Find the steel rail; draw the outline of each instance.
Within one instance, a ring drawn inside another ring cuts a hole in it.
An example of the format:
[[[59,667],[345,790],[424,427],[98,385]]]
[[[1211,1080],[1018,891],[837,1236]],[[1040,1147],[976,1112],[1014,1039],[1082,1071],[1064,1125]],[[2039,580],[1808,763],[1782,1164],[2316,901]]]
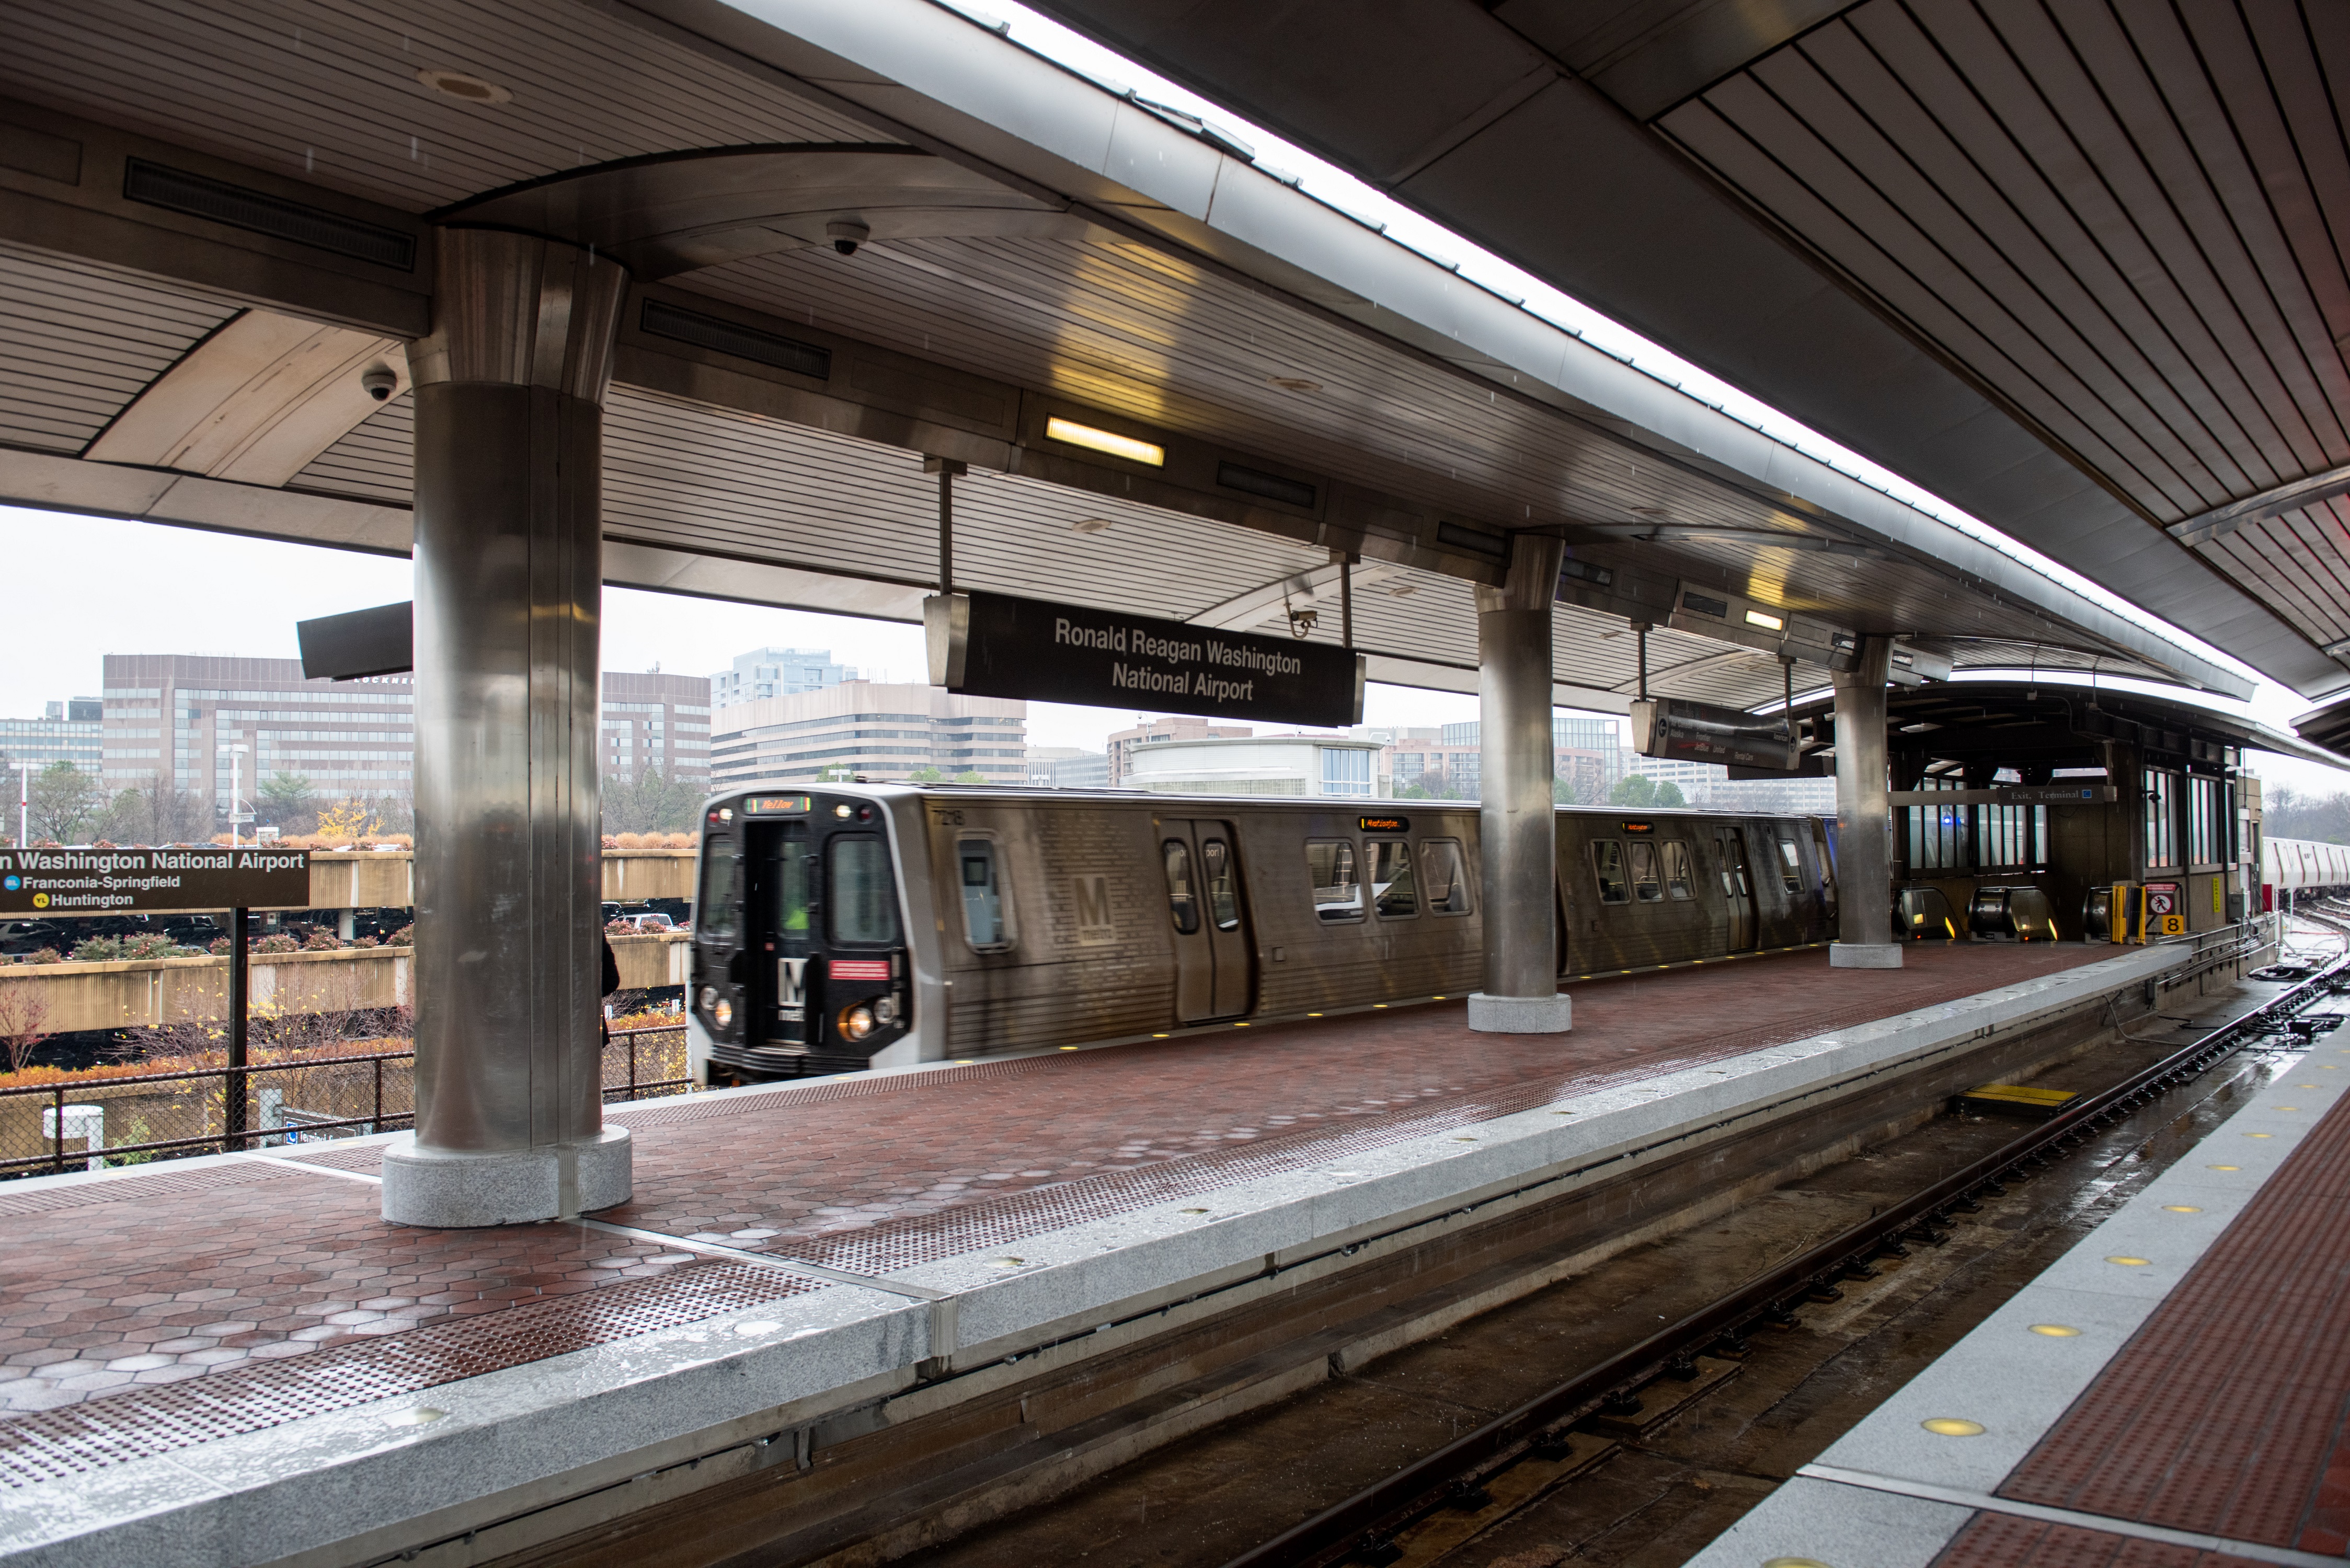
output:
[[[2162,1091],[2201,1073],[2254,1036],[2270,1034],[2318,997],[2350,988],[2350,957],[2345,955],[2264,1004],[2105,1090],[2086,1096],[2047,1122],[1908,1199],[1748,1282],[1587,1371],[1567,1380],[1226,1563],[1223,1568],[1322,1568],[1359,1554],[1369,1563],[1393,1561],[1388,1538],[1439,1509],[1478,1499],[1485,1478],[1547,1442],[1562,1441],[1566,1428],[1664,1376],[1692,1371],[1695,1355],[1710,1348],[1742,1349],[1744,1331],[1759,1323],[1792,1324],[1794,1307],[1810,1298],[1832,1300],[1835,1281],[1874,1276],[1867,1264],[1880,1257],[1905,1256],[1904,1237],[1937,1246],[1948,1237],[1937,1227],[1953,1212],[1973,1211],[1975,1194],[2005,1190],[1999,1179],[2028,1162],[2046,1165],[2055,1145],[2085,1142],[2093,1124],[2131,1112]]]

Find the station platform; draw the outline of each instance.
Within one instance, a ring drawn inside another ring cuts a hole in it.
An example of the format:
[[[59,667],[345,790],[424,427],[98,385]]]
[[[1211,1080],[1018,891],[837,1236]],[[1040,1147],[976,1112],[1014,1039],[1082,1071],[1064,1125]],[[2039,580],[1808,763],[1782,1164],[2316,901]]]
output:
[[[638,1144],[633,1200],[579,1221],[442,1232],[383,1224],[376,1175],[391,1136],[13,1182],[0,1189],[0,1239],[10,1260],[0,1298],[0,1562],[361,1563],[427,1550],[427,1561],[488,1561],[499,1521],[603,1490],[620,1511],[629,1481],[733,1446],[775,1450],[803,1468],[828,1433],[872,1428],[842,1414],[1006,1380],[1043,1349],[1128,1343],[1158,1321],[1312,1259],[1337,1264],[1373,1237],[1552,1195],[1907,1072],[1965,1063],[1990,1043],[2223,965],[2231,974],[2261,959],[2242,932],[2165,948],[1915,946],[1901,971],[1835,970],[1818,950],[1576,986],[1576,1029],[1564,1037],[1472,1034],[1457,998],[1280,1025],[1234,1026],[1139,1044],[996,1058],[612,1107]],[[2309,1091],[2241,1161],[2249,1190],[2319,1100]]]
[[[2226,1568],[2255,1564],[2339,1564],[2350,1552],[2350,1029],[2317,1036],[2307,1053],[2017,1295],[1692,1560],[1692,1568],[1752,1568],[1766,1562],[1857,1568]]]

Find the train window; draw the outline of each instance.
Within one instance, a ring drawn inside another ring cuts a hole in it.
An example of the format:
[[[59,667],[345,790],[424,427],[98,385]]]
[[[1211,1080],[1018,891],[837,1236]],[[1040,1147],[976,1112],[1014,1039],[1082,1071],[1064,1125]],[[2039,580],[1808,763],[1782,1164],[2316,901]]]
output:
[[[1200,911],[1194,887],[1189,846],[1180,840],[1169,839],[1162,844],[1162,856],[1171,918],[1177,932],[1187,935],[1194,933],[1200,929]]]
[[[804,942],[811,936],[810,912],[813,902],[810,872],[811,857],[805,853],[807,846],[805,838],[790,838],[780,845],[775,863],[774,929],[787,940]]]
[[[999,950],[1009,946],[997,850],[992,839],[967,838],[957,841],[956,854],[967,940],[974,950]]]
[[[1661,901],[1664,897],[1655,845],[1651,842],[1634,841],[1627,846],[1630,877],[1636,899],[1642,902]]]
[[[740,899],[740,867],[732,838],[712,836],[703,841],[703,884],[695,923],[698,935],[708,940],[731,943],[738,935],[738,907]]]
[[[1792,840],[1783,838],[1777,841],[1782,865],[1781,870],[1784,889],[1790,892],[1800,892],[1804,887],[1803,873],[1796,846]]]
[[[835,835],[827,845],[827,896],[826,900],[831,941],[843,944],[895,945],[899,940],[897,898],[887,846],[879,837],[868,835]]]
[[[1315,913],[1323,921],[1350,921],[1363,919],[1363,907],[1354,844],[1347,840],[1307,840],[1306,848]]]
[[[1464,915],[1471,912],[1470,892],[1460,843],[1454,839],[1428,840],[1421,845],[1421,879],[1428,908],[1437,915]]]
[[[1219,930],[1236,930],[1240,923],[1235,871],[1232,851],[1223,839],[1209,838],[1202,841],[1201,850],[1209,915]]]
[[[1686,900],[1693,898],[1694,880],[1688,846],[1679,840],[1669,840],[1660,845],[1664,864],[1666,890],[1672,899]]]
[[[1385,919],[1414,918],[1419,912],[1418,892],[1408,843],[1398,840],[1375,840],[1367,846],[1372,859],[1371,877],[1374,903],[1378,914]]]
[[[1592,847],[1595,870],[1602,904],[1625,904],[1630,901],[1630,891],[1625,872],[1622,842],[1611,839],[1601,839],[1593,841]]]

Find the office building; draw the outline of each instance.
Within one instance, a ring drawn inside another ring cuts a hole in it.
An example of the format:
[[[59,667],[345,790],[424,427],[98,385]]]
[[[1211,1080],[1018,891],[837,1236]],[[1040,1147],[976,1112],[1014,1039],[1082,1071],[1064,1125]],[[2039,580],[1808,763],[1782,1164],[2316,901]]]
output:
[[[1089,753],[1076,747],[1028,747],[1027,752],[1028,783],[1036,787],[1096,788],[1107,787],[1107,755],[1104,753]]]
[[[832,687],[858,678],[856,669],[833,662],[829,651],[764,648],[737,656],[730,668],[709,677],[710,707],[721,709],[766,698],[795,695]]]
[[[36,772],[62,760],[97,777],[102,773],[102,701],[97,697],[77,697],[66,701],[48,701],[42,718],[0,720],[0,753],[11,771],[27,763]]]
[[[1024,701],[957,695],[929,686],[850,680],[811,692],[752,700],[714,712],[710,756],[713,787],[763,781],[811,784],[825,778],[863,777],[875,782],[904,782],[913,774],[931,768],[947,780],[972,772],[990,784],[1022,784],[1028,777]]]
[[[227,821],[234,776],[249,808],[262,783],[281,773],[307,777],[313,800],[412,798],[413,684],[406,673],[343,682],[304,680],[299,660],[216,656],[109,654],[104,657],[103,772],[108,792],[162,784],[210,802],[216,820]]]
[[[1248,737],[1253,732],[1250,726],[1217,725],[1205,719],[1189,716],[1171,716],[1154,719],[1139,718],[1136,726],[1109,734],[1107,744],[1107,784],[1113,788],[1127,784],[1131,753],[1138,746],[1171,741],[1227,737]]]
[[[1261,736],[1211,736],[1144,742],[1130,748],[1124,785],[1154,793],[1367,798],[1374,794],[1374,763],[1380,748],[1376,742],[1348,735],[1278,734]]]
[[[607,671],[602,678],[599,752],[603,775],[607,780],[632,780],[653,770],[671,779],[705,785],[710,776],[712,682],[706,678],[664,674]]]
[[[210,802],[215,819],[225,822],[233,776],[249,811],[268,780],[281,774],[307,779],[309,799],[318,805],[351,797],[405,805],[412,797],[414,711],[412,678],[405,673],[343,682],[303,679],[299,660],[186,655],[106,655],[100,763],[107,793],[162,784]],[[650,765],[680,779],[707,781],[710,719],[707,681],[700,677],[612,672],[604,676],[599,758],[606,778],[632,778]]]

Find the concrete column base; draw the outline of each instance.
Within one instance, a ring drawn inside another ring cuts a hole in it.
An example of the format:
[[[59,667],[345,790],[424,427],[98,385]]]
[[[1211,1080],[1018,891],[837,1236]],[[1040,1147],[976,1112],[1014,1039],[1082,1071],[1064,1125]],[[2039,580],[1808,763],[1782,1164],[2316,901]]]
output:
[[[1859,943],[1836,941],[1830,944],[1830,967],[1865,969],[1897,970],[1903,967],[1902,944],[1894,942]]]
[[[1468,998],[1468,1022],[1472,1031],[1516,1033],[1550,1033],[1569,1032],[1572,1027],[1572,1000],[1568,994],[1555,993],[1547,997],[1519,997],[1497,996],[1478,992]]]
[[[435,1228],[472,1228],[567,1218],[626,1202],[632,1192],[632,1147],[626,1128],[606,1126],[594,1138],[509,1151],[466,1151],[421,1147],[410,1142],[390,1146],[383,1161],[382,1218],[389,1222]]]

